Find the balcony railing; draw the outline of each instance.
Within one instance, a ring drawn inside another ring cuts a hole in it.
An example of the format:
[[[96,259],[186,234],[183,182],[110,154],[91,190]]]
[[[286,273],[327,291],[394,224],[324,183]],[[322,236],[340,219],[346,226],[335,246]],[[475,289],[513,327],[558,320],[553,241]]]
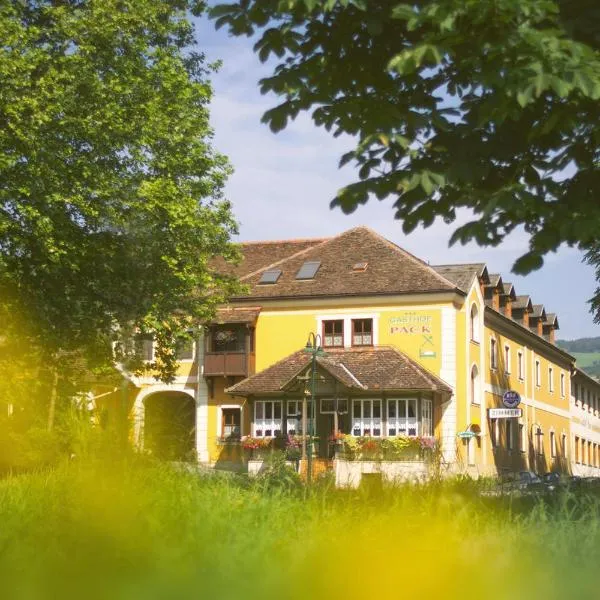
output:
[[[240,352],[206,352],[204,359],[204,376],[242,376],[246,377],[254,373],[255,367],[255,358],[254,353]]]

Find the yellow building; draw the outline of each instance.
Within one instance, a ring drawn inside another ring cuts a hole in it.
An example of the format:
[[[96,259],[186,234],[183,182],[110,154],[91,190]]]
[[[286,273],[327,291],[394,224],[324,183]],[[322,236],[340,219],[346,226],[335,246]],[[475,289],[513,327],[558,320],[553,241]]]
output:
[[[559,320],[525,296],[517,296],[512,285],[489,273],[485,264],[431,266],[365,227],[357,227],[332,238],[240,244],[244,259],[238,267],[215,265],[237,275],[247,287],[247,294],[233,299],[199,335],[194,348],[182,349],[179,375],[171,385],[159,385],[150,377],[133,379],[139,391],[134,402],[135,434],[138,445],[156,453],[170,439],[166,453],[173,457],[195,455],[201,462],[231,468],[248,456],[238,439],[278,440],[310,430],[311,405],[306,401],[313,373],[313,355],[303,351],[310,333],[317,335],[324,354],[315,357],[314,430],[320,441],[317,455],[326,463],[333,457],[333,440],[342,433],[363,440],[403,444],[405,440],[416,441],[429,451],[435,439],[442,468],[448,472],[466,472],[476,476],[523,470],[572,472],[575,466],[573,429],[575,404],[570,400],[575,359],[553,343]],[[588,421],[579,424],[577,440],[585,440],[586,464],[592,470],[598,467],[598,430]],[[148,361],[152,359],[152,344],[146,348]],[[591,417],[598,418],[598,399]]]

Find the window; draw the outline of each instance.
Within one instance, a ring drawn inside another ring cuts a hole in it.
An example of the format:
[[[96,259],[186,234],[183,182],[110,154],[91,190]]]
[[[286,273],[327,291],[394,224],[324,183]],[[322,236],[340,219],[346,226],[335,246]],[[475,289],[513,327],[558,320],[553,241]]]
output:
[[[271,269],[263,272],[258,284],[275,284],[278,280],[281,275],[282,271],[279,269]]]
[[[352,432],[354,436],[366,436],[381,437],[381,400],[353,400],[352,428]]]
[[[550,447],[551,455],[552,459],[557,457],[556,446],[555,432],[551,430],[550,435]]]
[[[535,430],[536,440],[536,451],[538,455],[542,456],[543,454],[543,432],[541,427],[540,426],[536,426]]]
[[[521,423],[518,428],[519,430],[519,448],[521,452],[526,452],[527,450],[527,439],[526,430],[525,426]]]
[[[473,304],[471,308],[470,315],[470,336],[471,340],[475,342],[479,342],[479,321],[478,310],[476,304]]]
[[[254,412],[253,435],[256,437],[265,437],[270,438],[280,436],[282,431],[282,402],[278,400],[274,401],[255,401]]]
[[[495,339],[491,337],[490,344],[490,365],[491,369],[497,369],[497,359],[498,361],[497,352],[497,343]]]
[[[470,399],[471,403],[476,404],[481,404],[480,393],[480,382],[478,369],[476,365],[473,365],[471,370],[470,385]]]
[[[153,347],[154,345],[152,336],[141,336],[136,339],[136,350],[139,354],[142,360],[147,361],[152,361],[154,357],[153,352]]]
[[[553,368],[549,366],[548,371],[548,385],[550,393],[554,392],[554,387]]]
[[[588,440],[587,445],[587,463],[589,466],[593,466],[592,446],[592,442]]]
[[[513,432],[514,428],[512,419],[509,418],[505,420],[506,422],[506,443],[508,451],[512,451],[514,447]]]
[[[302,435],[302,400],[289,400],[287,403],[287,416],[286,433],[289,435]],[[311,414],[312,403],[309,399],[306,404],[306,434],[309,433],[312,421]]]
[[[537,387],[541,387],[541,379],[540,364],[539,360],[535,360],[535,382]]]
[[[339,414],[348,414],[348,400],[345,398],[324,398],[320,400],[320,410],[321,414],[333,414],[336,412]]]
[[[504,366],[504,370],[506,374],[510,374],[511,370],[510,365],[510,347],[507,345],[505,345],[504,350],[504,360],[505,364]]]
[[[373,345],[373,319],[352,319],[352,346],[369,346]]]
[[[241,408],[222,408],[222,419],[221,432],[223,438],[228,439],[239,439],[241,436]]]
[[[418,436],[417,407],[417,399],[389,399],[387,405],[388,410],[387,419],[387,436]]]
[[[421,426],[421,436],[432,437],[433,435],[433,414],[432,399],[422,398],[421,401],[421,411],[422,415]]]
[[[323,347],[344,347],[344,323],[343,318],[339,320],[335,320],[323,321]]]
[[[523,354],[520,350],[518,353],[518,377],[521,382],[524,378],[523,369]]]
[[[368,262],[366,261],[361,261],[354,263],[354,264],[352,268],[353,272],[365,272],[368,266]]]
[[[194,344],[193,340],[189,339],[183,339],[183,338],[178,341],[176,351],[176,358],[179,360],[193,360],[194,356]]]
[[[296,275],[296,280],[306,280],[313,279],[318,270],[320,266],[320,261],[306,261],[299,270]]]
[[[498,423],[498,419],[491,419],[490,422],[490,437],[492,448],[496,448],[498,444],[498,429],[497,431]]]
[[[587,402],[588,412],[591,412],[591,393],[589,388],[587,391]]]
[[[560,375],[560,393],[561,397],[565,398],[565,375],[566,374],[562,373]]]
[[[567,456],[567,436],[564,432],[561,437],[561,454],[562,458],[566,458]]]
[[[579,441],[579,437],[575,435],[574,439],[575,451],[575,460],[577,464],[581,464],[580,448]]]
[[[226,326],[220,326],[211,329],[209,341],[209,352],[245,352],[245,343],[246,331],[244,327]],[[252,336],[251,343],[252,345]]]

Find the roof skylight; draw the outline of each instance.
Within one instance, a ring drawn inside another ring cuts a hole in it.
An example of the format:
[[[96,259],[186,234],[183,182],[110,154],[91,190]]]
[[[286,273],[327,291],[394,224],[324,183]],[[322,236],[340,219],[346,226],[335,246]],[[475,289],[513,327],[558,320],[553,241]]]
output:
[[[296,275],[296,280],[304,280],[313,279],[319,268],[321,263],[320,261],[306,261],[299,270]]]
[[[258,284],[275,284],[278,280],[281,275],[282,271],[279,269],[270,269],[263,272]]]
[[[361,272],[366,271],[368,265],[368,261],[360,261],[353,264],[352,270],[355,272]]]

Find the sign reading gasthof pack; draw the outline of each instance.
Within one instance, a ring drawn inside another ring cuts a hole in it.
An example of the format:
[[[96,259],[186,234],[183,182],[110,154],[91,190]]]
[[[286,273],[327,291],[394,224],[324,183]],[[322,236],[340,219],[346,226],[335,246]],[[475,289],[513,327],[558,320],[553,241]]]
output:
[[[522,416],[522,408],[496,408],[494,409],[489,409],[489,418],[493,419],[502,418],[512,418],[517,417],[517,418]]]

